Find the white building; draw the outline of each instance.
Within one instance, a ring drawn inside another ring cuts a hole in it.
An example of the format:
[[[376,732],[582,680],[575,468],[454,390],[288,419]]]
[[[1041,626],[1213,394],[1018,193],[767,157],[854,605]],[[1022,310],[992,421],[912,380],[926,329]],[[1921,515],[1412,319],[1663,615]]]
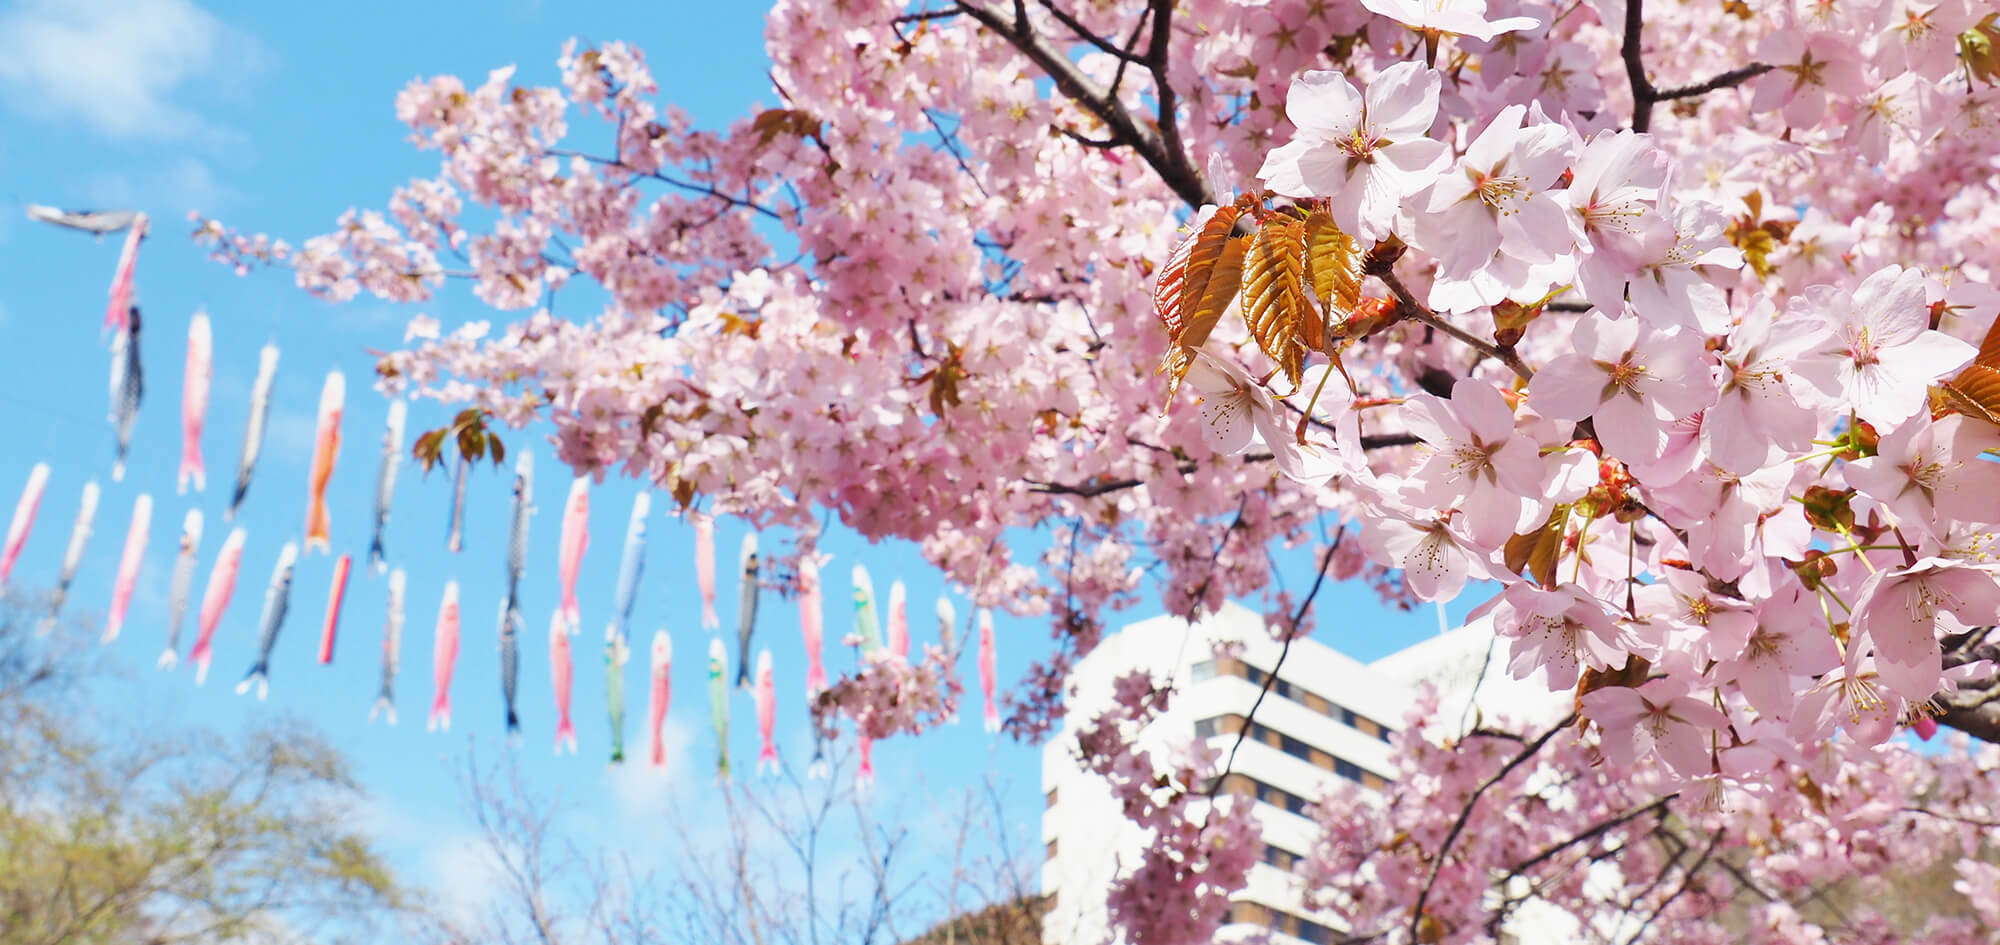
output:
[[[1392,772],[1389,733],[1400,726],[1423,681],[1434,682],[1442,696],[1439,720],[1471,719],[1466,701],[1474,695],[1486,713],[1504,705],[1512,716],[1562,715],[1564,696],[1550,694],[1538,680],[1516,681],[1505,672],[1506,652],[1482,626],[1456,629],[1374,662],[1364,664],[1308,637],[1294,640],[1235,757],[1223,789],[1256,798],[1265,847],[1218,940],[1233,941],[1269,931],[1273,942],[1324,943],[1338,939],[1338,925],[1303,905],[1303,888],[1291,868],[1309,852],[1314,830],[1306,811],[1328,788],[1344,779],[1376,790],[1387,786]],[[1108,707],[1113,680],[1140,668],[1177,689],[1168,711],[1141,735],[1140,747],[1157,753],[1195,737],[1208,737],[1226,759],[1282,649],[1256,613],[1232,603],[1193,626],[1172,616],[1140,621],[1107,638],[1073,670],[1065,727],[1043,749],[1043,893],[1048,899],[1042,934],[1048,945],[1092,945],[1109,940],[1106,892],[1123,864],[1134,863],[1146,840],[1145,833],[1122,817],[1102,780],[1079,768],[1071,754],[1076,728]],[[1239,641],[1244,645],[1236,658],[1215,658],[1217,644]]]

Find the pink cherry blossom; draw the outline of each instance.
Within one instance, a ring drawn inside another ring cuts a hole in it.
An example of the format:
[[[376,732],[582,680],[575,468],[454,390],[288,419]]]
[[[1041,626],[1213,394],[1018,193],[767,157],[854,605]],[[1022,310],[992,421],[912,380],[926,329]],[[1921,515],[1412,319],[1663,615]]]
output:
[[[1892,265],[1877,270],[1850,292],[1830,286],[1814,286],[1790,304],[1796,314],[1817,319],[1829,338],[1798,357],[1794,370],[1827,404],[1855,414],[1886,432],[1922,410],[1928,385],[1959,370],[1977,351],[1969,344],[1929,328],[1921,272]]]
[[[1286,113],[1297,129],[1291,142],[1272,151],[1257,175],[1272,189],[1285,196],[1330,198],[1334,218],[1344,231],[1370,242],[1387,235],[1393,230],[1399,203],[1429,186],[1450,159],[1444,144],[1424,136],[1435,119],[1441,77],[1417,62],[1404,62],[1382,71],[1369,83],[1365,95],[1336,72],[1305,72],[1294,79],[1286,98]]]
[[[1524,127],[1527,108],[1517,105],[1503,109],[1469,146],[1455,174],[1445,174],[1430,191],[1428,210],[1416,232],[1417,243],[1439,259],[1439,271],[1430,294],[1431,305],[1450,311],[1468,311],[1512,297],[1531,301],[1544,297],[1552,286],[1569,281],[1574,269],[1573,242],[1567,230],[1563,206],[1550,189],[1569,163],[1575,145],[1569,130],[1543,120]]]
[[[1534,17],[1514,16],[1488,20],[1486,0],[1362,0],[1362,5],[1371,11],[1398,21],[1413,29],[1465,35],[1482,40],[1490,40],[1501,33],[1533,29],[1543,24]]]
[[[1927,702],[1939,687],[1942,668],[1935,637],[1941,632],[1956,632],[1968,626],[1988,621],[2000,610],[2000,579],[1986,567],[1936,558],[1926,558],[1906,567],[1879,571],[1861,587],[1855,613],[1856,632],[1872,643],[1875,662],[1884,684],[1911,702]]]
[[[1606,687],[1582,696],[1583,712],[1603,729],[1605,758],[1615,765],[1630,765],[1652,751],[1683,777],[1698,777],[1713,770],[1709,738],[1729,725],[1726,715],[1709,703],[1690,695],[1682,681],[1656,678],[1636,688]]]
[[[1543,671],[1551,689],[1573,688],[1583,669],[1614,669],[1625,665],[1627,648],[1623,633],[1599,601],[1589,598],[1573,585],[1550,590],[1515,583],[1504,592],[1491,612],[1495,631],[1510,639],[1510,673],[1524,679],[1537,670]]]
[[[1923,536],[1961,522],[1984,521],[1996,496],[2000,496],[2000,464],[1980,458],[1986,450],[2000,450],[2000,432],[1986,424],[1954,415],[1933,422],[1927,414],[1921,413],[1879,440],[1875,455],[1848,462],[1844,467],[1847,483],[1883,506],[1890,521]]]
[[[1657,460],[1668,444],[1662,423],[1689,415],[1703,407],[1708,393],[1700,375],[1706,371],[1695,340],[1677,329],[1658,332],[1632,317],[1612,318],[1593,312],[1578,321],[1572,335],[1573,353],[1562,355],[1543,367],[1530,386],[1530,397],[1537,410],[1550,417],[1574,421],[1594,416],[1598,439],[1616,453],[1646,461]]]
[[[1535,500],[1523,501],[1523,496],[1539,496],[1543,469],[1535,442],[1516,431],[1513,412],[1494,387],[1472,379],[1458,383],[1449,401],[1422,393],[1405,404],[1405,420],[1411,431],[1435,451],[1414,471],[1406,491],[1408,499],[1433,507],[1458,507],[1469,534],[1477,542],[1495,546],[1546,515],[1545,504]]]

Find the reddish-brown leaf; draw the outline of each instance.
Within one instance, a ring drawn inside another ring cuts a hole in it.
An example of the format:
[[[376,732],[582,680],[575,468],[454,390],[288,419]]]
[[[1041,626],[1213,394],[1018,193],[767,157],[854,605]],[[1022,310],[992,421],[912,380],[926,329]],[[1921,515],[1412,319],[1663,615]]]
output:
[[[1265,353],[1273,359],[1295,386],[1301,382],[1306,343],[1302,336],[1308,333],[1308,316],[1317,314],[1305,295],[1304,268],[1305,227],[1301,220],[1273,220],[1261,229],[1245,263],[1241,309],[1246,325]],[[1323,337],[1324,325],[1316,320],[1309,332]]]
[[[1202,330],[1201,340],[1190,342],[1183,337],[1193,328],[1192,310],[1200,305],[1207,295],[1208,286],[1231,240],[1231,234],[1240,212],[1235,206],[1217,208],[1197,231],[1189,254],[1181,297],[1181,304],[1163,316],[1173,341],[1191,347],[1198,347],[1208,331]]]
[[[1339,229],[1326,211],[1315,211],[1305,218],[1305,264],[1310,281],[1328,320],[1348,318],[1361,299],[1362,272],[1361,267],[1363,255],[1355,241]],[[1322,344],[1311,344],[1317,349]]]

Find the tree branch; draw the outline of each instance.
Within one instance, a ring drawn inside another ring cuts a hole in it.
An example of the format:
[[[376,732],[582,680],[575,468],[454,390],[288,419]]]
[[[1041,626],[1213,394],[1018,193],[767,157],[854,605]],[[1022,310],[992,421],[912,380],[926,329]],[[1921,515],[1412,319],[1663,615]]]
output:
[[[1661,796],[1652,802],[1600,823],[1558,844],[1554,845],[1510,868],[1509,876],[1519,875],[1570,847],[1595,838],[1619,826],[1652,812],[1665,813],[1665,806],[1679,794]]]
[[[1578,716],[1572,712],[1528,745],[1490,778],[1483,782],[1467,800],[1441,844],[1433,861],[1424,885],[1413,907],[1409,927],[1409,934],[1413,941],[1421,940],[1418,928],[1424,909],[1450,849],[1463,831],[1479,801],[1486,792],[1539,752],[1550,740],[1574,722]]]
[[[1471,347],[1488,357],[1503,363],[1524,381],[1532,380],[1534,372],[1511,350],[1500,348],[1448,322],[1417,301],[1394,273],[1386,269],[1374,274],[1386,284],[1399,301],[1399,314],[1442,332]]]
[[[1012,18],[978,0],[960,0],[957,9],[1008,41],[1014,48],[1038,66],[1064,95],[1105,123],[1115,138],[1130,146],[1190,208],[1220,202],[1188,159],[1172,119],[1173,94],[1163,82],[1155,91],[1165,118],[1157,132],[1142,123],[1086,75],[1066,56],[1035,31],[1025,15],[1025,7],[1016,3],[1016,14]],[[1148,59],[1157,77],[1165,72],[1165,17],[1155,12],[1154,46],[1148,50]],[[1155,0],[1156,4],[1171,8],[1171,0]]]
[[[1212,799],[1218,792],[1233,768],[1233,762],[1250,729],[1259,708],[1273,687],[1289,653],[1290,648],[1307,609],[1312,603],[1322,586],[1330,563],[1347,533],[1344,526],[1335,536],[1322,560],[1312,587],[1296,609],[1285,634],[1278,658],[1267,673],[1256,699],[1246,715],[1221,772],[1213,778],[1206,793]]]
[[[1934,701],[1942,710],[1937,717],[1939,722],[1989,742],[2000,742],[2000,703],[1984,693],[1982,689],[1962,689],[1954,693],[1938,695]],[[1949,669],[1984,660],[2000,660],[2000,642],[1987,642],[1990,634],[1982,632],[1977,634],[1968,633],[1947,641],[1943,654],[1943,667]]]
[[[1763,63],[1753,63],[1722,73],[1700,83],[1664,90],[1654,90],[1652,96],[1655,101],[1666,101],[1699,96],[1724,88],[1733,87],[1772,70],[1774,66]]]
[[[1722,73],[1700,83],[1664,90],[1659,89],[1652,85],[1646,74],[1642,53],[1643,0],[1627,0],[1621,52],[1634,102],[1632,130],[1643,133],[1649,131],[1653,107],[1657,102],[1696,97],[1724,88],[1733,87],[1771,70],[1773,66],[1762,63],[1754,63]]]

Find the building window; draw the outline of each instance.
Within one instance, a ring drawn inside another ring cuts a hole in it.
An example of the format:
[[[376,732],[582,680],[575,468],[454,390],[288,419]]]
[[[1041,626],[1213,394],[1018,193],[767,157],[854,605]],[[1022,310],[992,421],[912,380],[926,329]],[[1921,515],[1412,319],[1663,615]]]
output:
[[[1362,769],[1353,762],[1343,759],[1336,759],[1334,769],[1337,775],[1348,780],[1358,782],[1362,781]]]
[[[1209,738],[1218,734],[1218,718],[1205,718],[1197,721],[1195,725],[1195,734],[1197,738]]]
[[[1264,850],[1263,861],[1267,864],[1288,872],[1293,870],[1298,862],[1302,857],[1289,851],[1274,845],[1266,844]]]
[[[1205,660],[1192,665],[1190,674],[1192,682],[1197,683],[1203,682],[1215,677],[1216,673],[1216,663],[1212,660]]]
[[[1293,934],[1311,945],[1330,945],[1335,940],[1333,930],[1317,923],[1300,918],[1298,922],[1298,929]]]

